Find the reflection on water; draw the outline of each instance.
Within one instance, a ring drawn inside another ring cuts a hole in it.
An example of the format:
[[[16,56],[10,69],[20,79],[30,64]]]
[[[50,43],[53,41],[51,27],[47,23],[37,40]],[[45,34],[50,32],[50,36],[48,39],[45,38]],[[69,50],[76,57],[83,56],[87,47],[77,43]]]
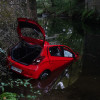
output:
[[[71,64],[70,66],[62,67],[51,73],[51,74],[48,78],[44,80],[40,80],[28,79],[26,78],[11,72],[8,72],[7,69],[3,69],[7,67],[5,66],[0,65],[0,69],[4,70],[3,71],[1,75],[0,73],[0,82],[1,80],[0,89],[0,93],[8,91],[10,92],[14,92],[20,95],[20,97],[34,96],[36,96],[32,98],[34,98],[41,95],[42,92],[42,94],[47,93],[53,89],[64,89],[69,86],[76,82],[76,81],[79,77],[81,70],[82,66],[81,68],[82,63],[81,61],[81,57],[83,53],[83,33],[81,34],[80,32],[84,32],[80,26],[79,28],[79,24],[74,22],[63,19],[57,18],[49,18],[41,19],[40,17],[39,22],[45,30],[46,32],[46,36],[47,42],[48,40],[50,44],[63,44],[68,46],[72,48],[73,50],[78,52],[80,56],[80,60]],[[4,37],[1,39],[0,44],[1,44],[0,47],[1,48],[6,51],[9,46],[12,46],[13,43],[14,45],[16,41],[18,41],[17,35],[14,34],[18,34],[14,31],[12,31],[10,30],[11,33],[6,34],[6,32],[5,30],[4,32],[6,35],[5,36],[2,34]],[[13,29],[15,28],[16,25],[11,25],[14,26]],[[3,57],[0,58],[1,60]],[[1,51],[0,54],[2,53]],[[9,29],[8,30],[9,32]]]
[[[79,46],[80,48],[82,45],[82,49],[80,49],[84,52],[80,53],[80,56],[82,56],[82,61],[81,66],[82,64],[82,70],[81,75],[80,74],[76,82],[71,85],[71,86],[66,89],[63,89],[65,90],[59,92],[55,90],[54,90],[51,92],[50,93],[51,96],[49,100],[51,99],[55,99],[56,97],[56,99],[69,100],[100,100],[100,66],[99,62],[100,58],[100,31],[99,27],[100,27],[99,25],[83,25],[82,29],[83,28],[84,29],[83,33],[84,31],[84,39],[82,39],[82,40],[84,43],[84,44]],[[76,69],[77,71],[79,68],[78,66],[77,68],[72,70],[73,75]],[[50,96],[45,96],[47,95],[43,96],[45,99],[45,100]],[[81,43],[75,45],[77,46],[77,47]],[[82,30],[80,30],[78,31],[82,32]],[[77,41],[76,39],[76,43],[78,43]],[[77,30],[77,25],[76,28]],[[81,27],[79,28],[81,29]],[[81,41],[81,39],[79,40]],[[74,48],[76,49],[78,48]]]

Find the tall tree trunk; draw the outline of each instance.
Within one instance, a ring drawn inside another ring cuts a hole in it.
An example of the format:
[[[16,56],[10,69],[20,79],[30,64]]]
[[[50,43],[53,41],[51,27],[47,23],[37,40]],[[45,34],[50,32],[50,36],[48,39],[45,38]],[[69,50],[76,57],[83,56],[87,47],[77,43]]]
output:
[[[82,63],[83,67],[82,72],[84,76],[84,74],[87,75],[85,74],[94,75],[100,75],[100,62],[99,64],[100,60],[100,40],[99,31],[99,27],[97,26],[95,27],[91,28],[93,27],[88,27],[88,31],[86,28],[85,32],[84,41],[85,39],[84,44],[83,59],[83,65]]]
[[[55,6],[54,1],[55,0],[51,0],[52,7],[54,7]]]
[[[36,0],[27,0],[27,13],[29,18],[34,20],[37,21],[37,5]]]

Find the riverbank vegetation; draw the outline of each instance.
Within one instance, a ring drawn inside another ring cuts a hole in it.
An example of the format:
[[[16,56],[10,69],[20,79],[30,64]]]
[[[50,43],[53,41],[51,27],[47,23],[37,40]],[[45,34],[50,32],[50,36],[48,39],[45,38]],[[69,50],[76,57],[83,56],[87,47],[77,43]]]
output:
[[[44,0],[39,1],[41,0],[37,0],[37,7],[44,10],[42,10],[43,12],[42,13],[48,13],[55,16],[67,16],[72,17],[76,12],[78,16],[78,13],[80,16],[79,8],[80,10],[81,11],[84,7],[84,2],[81,1],[83,0],[58,0],[60,1],[56,0],[45,0],[45,3]],[[41,12],[38,11],[38,13],[41,13]]]
[[[0,17],[0,22],[3,23],[5,22],[7,24],[9,22],[14,21],[19,17],[25,17],[36,20],[37,22],[37,18],[38,16],[41,17],[46,17],[50,16],[55,17],[63,17],[67,19],[79,20],[83,22],[96,22],[100,21],[100,15],[97,11],[96,9],[92,9],[86,6],[88,5],[85,4],[85,0],[34,0],[34,3],[33,0],[25,0],[25,2],[23,2],[23,0],[18,1],[16,0],[11,0],[7,1],[5,0],[1,0],[0,3],[1,14]]]
[[[60,1],[56,0],[37,0],[37,11],[38,15],[43,15],[44,17],[46,16],[50,16],[61,17],[65,17],[75,20],[79,20],[83,22],[94,22],[98,23],[99,19],[100,21],[100,16],[97,12],[96,9],[88,9],[88,7],[86,7],[85,2],[85,0],[58,0]],[[44,15],[45,13],[45,16]]]

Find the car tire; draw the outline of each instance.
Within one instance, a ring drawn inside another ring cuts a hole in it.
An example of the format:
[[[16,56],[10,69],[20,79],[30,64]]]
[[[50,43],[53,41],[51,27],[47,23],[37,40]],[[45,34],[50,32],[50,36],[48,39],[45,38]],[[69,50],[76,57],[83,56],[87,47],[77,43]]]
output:
[[[42,80],[46,79],[49,75],[50,74],[49,71],[46,70],[43,72],[42,73],[40,76],[40,80]]]

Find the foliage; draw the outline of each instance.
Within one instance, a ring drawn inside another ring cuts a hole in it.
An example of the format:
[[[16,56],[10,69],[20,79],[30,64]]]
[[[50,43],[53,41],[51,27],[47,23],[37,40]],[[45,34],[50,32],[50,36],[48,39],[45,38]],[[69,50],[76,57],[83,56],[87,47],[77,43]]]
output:
[[[85,5],[84,0],[37,0],[38,7],[37,9],[39,14],[46,13],[48,13],[54,16],[62,16],[66,17],[66,16],[71,18],[81,20],[81,21],[92,20],[98,21],[100,20],[100,16],[97,15],[95,10],[93,9],[85,9]]]
[[[5,92],[0,95],[0,100],[18,100],[16,99],[17,95],[16,93],[15,93]]]
[[[81,20],[84,21],[87,19],[93,19],[95,16],[95,10],[89,10],[85,9],[82,14]]]
[[[48,13],[48,12],[57,16],[58,15],[60,15],[64,13],[66,15],[72,16],[73,15],[75,11],[80,10],[81,7],[77,8],[79,7],[77,5],[80,3],[77,3],[81,1],[79,0],[40,0],[42,1],[38,0],[37,1],[37,3],[40,10],[40,8],[43,9],[44,12]]]
[[[62,44],[67,45],[71,47],[72,47],[73,50],[79,52],[80,54],[81,50],[80,51],[83,42],[82,40],[82,36],[80,36],[85,34],[82,34],[83,32],[82,26],[80,22],[75,21],[73,22],[70,20],[66,20],[66,18],[64,19],[59,18],[55,17],[54,17],[50,19],[45,19],[47,18],[43,19],[46,20],[42,23],[40,23],[44,28],[46,32],[46,36],[47,36],[46,38],[48,42],[49,40],[49,43],[54,44],[52,43],[58,44]]]
[[[14,81],[13,79],[9,79],[9,80],[7,80],[7,82],[1,82],[0,88],[2,90],[2,92],[4,92],[4,94],[1,95],[2,97],[7,97],[7,96],[10,97],[11,96],[12,97],[13,95],[10,95],[10,93],[7,92],[5,92],[6,90],[5,89],[7,87],[11,88],[11,89],[14,89],[17,90],[18,89],[18,91],[20,91],[19,88],[20,87],[20,90],[21,88],[25,88],[27,90],[27,88],[29,93],[31,93],[31,94],[24,95],[23,93],[20,92],[20,94],[18,93],[18,96],[17,96],[18,98],[27,98],[27,99],[34,99],[37,98],[37,95],[41,95],[41,92],[39,90],[34,90],[33,87],[31,83],[29,83],[29,82],[31,79],[15,79]],[[11,99],[11,100],[16,100],[16,99]],[[2,100],[1,98],[0,100]],[[31,94],[33,94],[31,95]],[[6,95],[8,95],[6,96]],[[18,87],[18,88],[17,88]],[[15,94],[14,94],[15,95]],[[8,99],[7,100],[8,100]]]

